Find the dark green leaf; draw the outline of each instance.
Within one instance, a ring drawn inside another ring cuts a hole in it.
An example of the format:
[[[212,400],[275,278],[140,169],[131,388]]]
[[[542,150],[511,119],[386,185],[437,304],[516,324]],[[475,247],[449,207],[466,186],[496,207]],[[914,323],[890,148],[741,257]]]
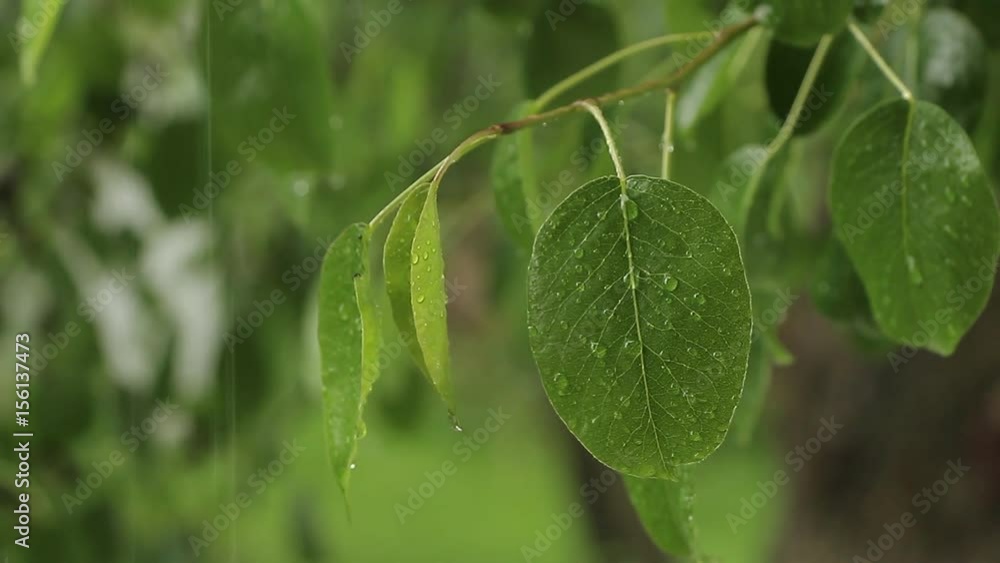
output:
[[[854,0],[854,6],[853,13],[855,18],[864,23],[871,23],[878,19],[889,4],[890,0]]]
[[[524,249],[530,250],[534,237],[535,230],[529,218],[526,196],[525,182],[536,182],[533,167],[533,155],[524,142],[530,143],[530,130],[521,132],[517,135],[506,135],[497,140],[490,171],[497,210],[503,225],[514,240]],[[511,114],[511,121],[525,116],[531,106],[531,102],[523,102]],[[521,155],[528,155],[528,160],[524,159]]]
[[[393,222],[385,243],[383,260],[384,268],[385,285],[394,320],[401,338],[406,344],[414,361],[425,376],[430,377],[420,347],[414,322],[414,315],[411,299],[411,271],[413,242],[417,227],[428,193],[429,185],[424,185],[413,191],[402,203]]]
[[[882,104],[859,119],[844,136],[834,153],[830,197],[835,228],[864,284],[876,321],[889,338],[949,355],[986,305],[994,277],[994,269],[1000,247],[1000,227],[996,202],[968,135],[945,111],[931,103],[897,100]]]
[[[735,235],[720,213],[707,200],[677,183],[643,176],[631,176],[625,189],[616,177],[601,177],[577,189],[555,209],[539,231],[528,270],[529,337],[548,397],[567,427],[598,460],[625,474],[641,477],[676,478],[676,466],[703,460],[722,443],[741,392],[749,352],[751,317],[749,292]]]
[[[862,283],[841,242],[831,237],[818,263],[812,285],[813,302],[818,310],[830,318],[842,322],[853,322],[871,317],[871,309]]]
[[[852,84],[850,79],[860,52],[854,39],[847,33],[840,33],[833,41],[821,67],[812,90],[795,128],[795,134],[807,134],[817,130],[840,110]],[[784,121],[788,115],[816,50],[816,47],[801,47],[777,41],[771,41],[766,66],[766,86],[771,109],[780,120]]]
[[[381,343],[372,292],[368,261],[369,227],[360,222],[345,229],[330,246],[323,263],[319,295],[319,316],[318,335],[320,347],[326,433],[328,441],[328,454],[342,491],[346,494],[351,470],[354,466],[358,440],[366,433],[362,415],[366,399],[378,374],[378,350]]]
[[[815,45],[824,34],[840,32],[846,25],[847,19],[854,7],[854,0],[756,0],[755,5],[767,4],[774,10],[769,19],[775,22],[775,32],[778,39],[801,46]]]
[[[648,535],[662,551],[676,556],[687,557],[695,554],[697,549],[696,531],[694,521],[694,493],[690,470],[682,467],[678,469],[678,481],[659,479],[647,479],[625,476],[625,482],[629,497]]]
[[[448,300],[445,288],[445,274],[443,254],[441,244],[440,223],[437,205],[437,185],[432,184],[425,200],[413,237],[410,279],[411,287],[411,301],[417,338],[429,376],[451,412],[455,411],[451,379],[451,370],[446,308]]]
[[[591,3],[582,4],[560,0],[550,0],[534,19],[524,52],[524,74],[527,93],[532,98],[536,98],[554,84],[599,59],[619,49],[621,43],[614,13],[606,7]],[[553,104],[560,105],[581,98],[590,97],[611,91],[619,87],[620,67],[616,66],[599,74],[559,97]]]
[[[969,131],[974,127],[983,111],[986,96],[988,51],[984,39],[975,26],[964,16],[957,12],[947,9],[931,9],[920,24],[917,94],[919,98],[939,105]]]

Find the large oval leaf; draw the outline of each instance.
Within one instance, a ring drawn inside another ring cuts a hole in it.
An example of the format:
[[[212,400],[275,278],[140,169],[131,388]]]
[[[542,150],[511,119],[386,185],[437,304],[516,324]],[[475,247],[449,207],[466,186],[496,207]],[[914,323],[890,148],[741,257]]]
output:
[[[446,308],[448,300],[445,287],[445,273],[440,231],[440,223],[437,205],[437,184],[432,184],[424,202],[414,234],[411,251],[410,292],[416,335],[429,376],[453,415],[455,408],[452,390],[450,358]]]
[[[529,338],[547,395],[567,427],[598,460],[625,474],[641,477],[675,478],[676,466],[703,460],[723,442],[742,388],[749,350],[751,318],[749,292],[735,235],[720,213],[705,198],[674,182],[642,176],[631,176],[624,188],[616,177],[601,177],[577,189],[552,212],[537,236],[529,266],[528,294]]]
[[[328,453],[340,487],[346,496],[351,469],[354,465],[358,439],[364,435],[363,409],[368,395],[378,374],[378,354],[380,343],[379,324],[375,311],[368,261],[368,248],[370,236],[368,225],[360,223],[349,226],[337,237],[328,250],[323,263],[319,293],[319,320],[318,330]]]
[[[851,82],[850,78],[860,53],[854,40],[848,33],[840,33],[833,41],[816,78],[815,84],[799,117],[795,129],[795,134],[807,134],[815,131],[837,112],[846,98]],[[766,66],[766,86],[771,110],[783,121],[787,118],[806,73],[816,51],[816,47],[802,47],[772,40],[769,48]]]
[[[405,198],[398,211],[386,239],[383,257],[385,286],[394,321],[401,338],[405,342],[414,361],[421,371],[430,378],[417,337],[411,300],[411,266],[413,262],[412,248],[417,227],[428,193],[429,185],[423,185],[415,190]],[[431,382],[437,387],[437,383],[432,378]]]
[[[919,32],[919,49],[917,93],[921,99],[938,104],[969,131],[974,127],[982,113],[986,97],[988,49],[982,36],[976,27],[963,15],[950,9],[939,8],[930,10],[922,21]]]
[[[802,46],[815,45],[824,34],[838,32],[846,26],[847,20],[854,7],[854,0],[756,0],[755,5],[765,4],[771,6],[773,10],[771,17],[776,23],[775,28],[776,37],[787,42]]]
[[[1000,225],[996,201],[968,135],[946,112],[932,103],[897,100],[880,105],[859,119],[847,132],[834,153],[830,198],[835,228],[863,282],[876,320],[886,335],[899,342],[924,347],[941,354],[950,355],[986,304],[995,276],[994,268],[1000,248]]]
[[[629,497],[648,535],[662,551],[676,556],[687,557],[696,554],[696,532],[694,522],[694,494],[689,468],[679,468],[679,481],[659,479],[645,479],[626,476],[625,483]]]

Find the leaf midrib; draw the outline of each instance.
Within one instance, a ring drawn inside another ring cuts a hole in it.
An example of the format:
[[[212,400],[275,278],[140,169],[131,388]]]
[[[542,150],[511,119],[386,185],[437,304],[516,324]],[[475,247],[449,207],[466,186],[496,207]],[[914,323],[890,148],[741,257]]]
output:
[[[648,382],[645,360],[645,352],[646,348],[642,334],[637,295],[636,269],[634,263],[629,219],[626,204],[630,199],[627,189],[627,179],[623,177],[620,180],[621,194],[622,198],[619,205],[623,220],[627,259],[629,271],[629,289],[632,299],[634,318],[639,349],[639,354],[641,377],[644,389],[647,410],[661,464],[666,465],[666,463],[659,440],[659,433],[652,411],[651,397]]]

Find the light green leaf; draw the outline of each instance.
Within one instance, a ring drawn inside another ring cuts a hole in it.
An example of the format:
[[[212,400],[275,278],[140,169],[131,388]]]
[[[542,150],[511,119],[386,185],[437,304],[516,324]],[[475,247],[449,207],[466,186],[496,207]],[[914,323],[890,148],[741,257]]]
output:
[[[406,197],[400,206],[386,239],[383,258],[385,285],[394,321],[401,338],[406,343],[412,358],[418,367],[426,377],[430,378],[417,337],[411,300],[411,266],[413,261],[412,248],[418,222],[426,200],[430,184],[419,187]]]
[[[513,239],[524,249],[530,250],[534,237],[535,229],[528,213],[527,193],[534,193],[534,189],[524,184],[536,182],[530,135],[531,131],[527,130],[515,135],[504,135],[497,140],[490,171],[497,210],[502,223]],[[527,115],[532,104],[524,101],[512,112],[510,120],[515,120]]]
[[[856,42],[850,34],[842,32],[833,41],[816,78],[815,85],[796,124],[795,133],[801,135],[816,131],[838,111],[850,92],[851,78],[861,54]],[[766,66],[766,86],[771,109],[782,122],[786,119],[815,53],[816,47],[802,47],[772,40],[769,48]]]
[[[824,34],[840,32],[846,25],[847,20],[854,7],[855,0],[756,0],[755,5],[766,4],[774,10],[769,19],[775,23],[775,34],[778,39],[801,46],[815,45]]]
[[[694,73],[679,90],[676,112],[677,128],[679,134],[689,136],[696,125],[718,107],[725,97],[732,89],[746,67],[762,36],[763,30],[755,29],[735,41],[699,68]],[[682,57],[679,53],[674,58]]]
[[[323,263],[319,294],[319,323],[318,327],[328,454],[342,492],[347,493],[350,471],[354,466],[358,440],[365,435],[363,411],[367,397],[378,374],[378,356],[381,340],[372,292],[368,260],[370,232],[367,224],[359,223],[350,226],[337,237],[328,250]]]
[[[704,460],[723,441],[741,392],[749,353],[751,318],[750,299],[736,237],[720,213],[705,198],[672,181],[632,175],[624,188],[616,177],[602,177],[588,183],[569,195],[551,214],[538,234],[529,266],[528,294],[529,338],[547,395],[566,426],[597,459],[622,473],[639,477],[676,478],[678,465]]]
[[[917,94],[920,99],[938,104],[968,130],[974,129],[983,111],[986,97],[988,49],[981,33],[966,17],[955,11],[943,7],[930,10],[921,22],[918,37],[918,71]]]
[[[659,479],[647,479],[625,476],[625,482],[629,497],[647,533],[657,546],[666,553],[682,557],[688,557],[697,553],[697,541],[694,520],[694,493],[690,469],[682,467],[678,469],[678,481]]]
[[[415,331],[429,377],[453,415],[455,410],[451,379],[451,371],[446,307],[448,300],[445,288],[445,275],[437,201],[437,184],[432,184],[428,192],[414,233],[411,254],[410,289]]]
[[[11,35],[12,41],[16,41],[15,50],[19,52],[19,62],[21,78],[25,84],[30,85],[35,83],[38,67],[55,29],[66,1],[36,0],[22,0],[21,19],[18,20],[15,32]]]
[[[887,336],[899,342],[922,347],[948,356],[983,310],[993,285],[1000,242],[1000,225],[996,201],[968,135],[945,111],[931,103],[899,100],[884,103],[860,118],[845,135],[834,152],[830,197],[835,228],[864,284],[876,320]]]

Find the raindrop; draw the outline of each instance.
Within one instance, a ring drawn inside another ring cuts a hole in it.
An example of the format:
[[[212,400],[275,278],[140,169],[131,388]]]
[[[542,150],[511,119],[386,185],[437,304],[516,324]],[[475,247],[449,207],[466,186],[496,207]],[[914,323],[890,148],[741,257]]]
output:
[[[664,285],[667,291],[674,291],[678,286],[678,280],[674,277],[669,274],[664,276]]]
[[[915,285],[921,285],[923,282],[922,274],[917,265],[915,257],[911,255],[906,255],[906,263],[911,283]]]
[[[420,259],[418,255],[414,254],[413,253],[412,260],[412,264],[416,264],[418,263]]]
[[[584,251],[582,247],[577,247],[573,252],[574,257],[578,258],[578,259],[583,257],[584,253]]]
[[[638,206],[635,201],[630,199],[626,199],[623,203],[625,211],[626,217],[631,220],[637,219],[639,211]]]
[[[706,300],[705,295],[698,293],[697,292],[694,296],[694,300],[700,305],[701,305],[705,304]]]
[[[424,303],[425,299],[425,296],[421,295],[417,297],[416,301],[419,303]]]

